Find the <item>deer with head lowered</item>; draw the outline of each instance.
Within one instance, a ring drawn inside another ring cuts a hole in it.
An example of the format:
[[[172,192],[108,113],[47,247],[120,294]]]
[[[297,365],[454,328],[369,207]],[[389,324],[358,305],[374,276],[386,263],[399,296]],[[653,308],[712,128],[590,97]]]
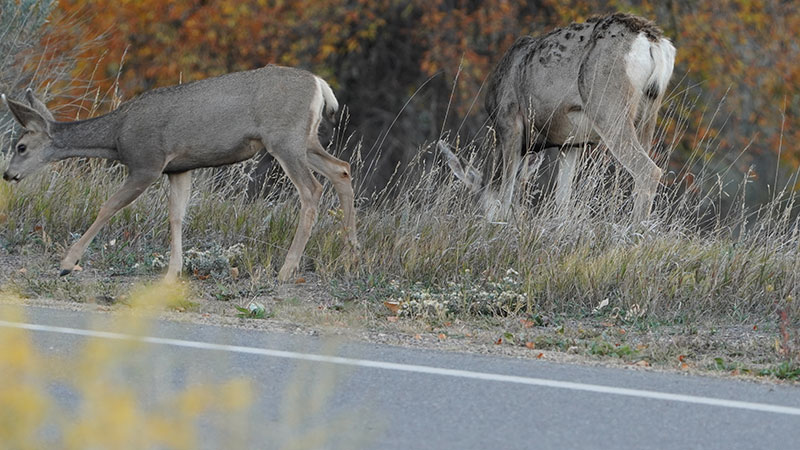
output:
[[[331,181],[342,205],[346,238],[351,251],[357,251],[356,222],[350,165],[326,153],[316,133],[324,114],[332,118],[339,105],[328,84],[320,78],[303,70],[277,66],[267,66],[256,70],[234,73],[185,84],[152,90],[124,103],[117,109],[100,117],[72,122],[57,122],[45,105],[29,89],[26,93],[27,104],[1,97],[24,130],[15,146],[13,156],[3,176],[6,181],[18,181],[48,163],[73,157],[98,157],[118,161],[128,167],[128,175],[120,188],[102,206],[93,224],[69,250],[61,263],[61,276],[71,272],[95,236],[114,214],[133,201],[163,174],[167,174],[169,181],[170,256],[166,279],[171,281],[179,277],[182,269],[182,225],[191,189],[191,170],[226,165],[249,159],[264,149],[277,160],[298,191],[300,199],[300,220],[285,261],[278,275],[280,281],[288,281],[298,269],[300,260],[315,221],[322,188],[311,170],[320,173]]]
[[[657,115],[674,67],[675,49],[659,28],[648,20],[627,13],[590,18],[586,23],[575,23],[540,37],[525,36],[518,39],[505,54],[489,78],[485,103],[491,126],[495,133],[497,150],[484,161],[483,174],[455,155],[442,140],[437,144],[453,171],[479,198],[488,217],[507,214],[512,204],[515,186],[521,173],[528,173],[523,166],[541,164],[541,158],[532,158],[532,153],[552,146],[561,148],[555,198],[558,208],[565,208],[569,201],[580,148],[590,144],[604,143],[634,180],[633,218],[639,222],[649,217],[662,172],[648,154],[654,135]]]

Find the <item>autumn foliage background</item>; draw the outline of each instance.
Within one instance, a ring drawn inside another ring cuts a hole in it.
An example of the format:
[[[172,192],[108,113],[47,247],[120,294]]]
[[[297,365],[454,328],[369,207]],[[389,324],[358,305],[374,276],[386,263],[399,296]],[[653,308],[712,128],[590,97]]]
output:
[[[341,103],[348,106],[350,128],[363,143],[365,159],[376,158],[360,187],[368,191],[384,187],[396,165],[409,163],[422,146],[449,130],[469,140],[481,133],[486,117],[480,92],[490,70],[518,35],[536,34],[599,14],[625,10],[654,19],[678,47],[677,63],[664,115],[665,135],[680,136],[670,166],[676,172],[692,170],[692,153],[716,153],[716,163],[734,181],[750,170],[752,203],[768,201],[776,177],[785,181],[800,163],[800,125],[800,51],[794,30],[800,29],[800,4],[776,0],[665,1],[509,0],[464,1],[450,0],[309,0],[287,1],[247,0],[202,0],[171,2],[148,0],[60,0],[55,3],[41,45],[17,56],[26,59],[27,74],[0,82],[2,89],[17,92],[27,85],[47,89],[62,119],[86,118],[113,107],[118,102],[149,89],[274,63],[307,68],[331,82]],[[68,71],[53,80],[53,71],[34,70],[67,54],[74,56]]]

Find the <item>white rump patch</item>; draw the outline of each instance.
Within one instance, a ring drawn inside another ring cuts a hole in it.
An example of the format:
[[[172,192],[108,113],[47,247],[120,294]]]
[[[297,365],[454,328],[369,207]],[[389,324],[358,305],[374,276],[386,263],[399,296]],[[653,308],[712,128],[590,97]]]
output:
[[[650,51],[651,43],[643,33],[640,33],[633,42],[630,50],[625,57],[626,68],[626,72],[630,80],[637,92],[643,92],[647,87],[651,75],[654,69],[654,62]]]
[[[656,43],[652,42],[641,32],[633,42],[630,50],[625,58],[626,72],[635,89],[639,92],[643,92],[654,84],[657,88],[659,95],[663,95],[666,89],[672,74],[676,50],[670,41],[664,37]]]
[[[325,104],[323,93],[323,85],[324,81],[318,77],[314,77],[316,84],[316,89],[313,96],[311,104],[311,112],[320,118]]]
[[[311,101],[310,107],[311,117],[311,127],[309,131],[309,139],[315,138],[317,135],[321,121],[325,102],[322,83],[326,83],[318,77],[314,76],[316,84],[316,88]]]

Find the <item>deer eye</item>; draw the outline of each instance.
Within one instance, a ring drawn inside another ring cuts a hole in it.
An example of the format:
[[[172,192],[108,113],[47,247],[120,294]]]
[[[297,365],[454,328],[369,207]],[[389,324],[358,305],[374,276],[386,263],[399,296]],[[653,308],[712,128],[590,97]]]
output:
[[[20,144],[17,146],[17,150],[19,154],[23,154],[26,152],[27,148],[28,147],[24,144]]]

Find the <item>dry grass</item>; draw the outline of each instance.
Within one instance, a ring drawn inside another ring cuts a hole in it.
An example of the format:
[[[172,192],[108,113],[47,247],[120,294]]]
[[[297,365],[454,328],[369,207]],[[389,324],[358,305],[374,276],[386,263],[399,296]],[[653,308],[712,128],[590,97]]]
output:
[[[754,211],[735,201],[730,212],[712,209],[731,189],[664,191],[650,222],[631,224],[628,176],[614,172],[612,158],[597,150],[587,158],[578,179],[571,208],[560,212],[540,185],[529,186],[526,196],[506,223],[492,223],[483,219],[466,190],[441,167],[413,167],[396,181],[407,187],[397,196],[382,195],[359,201],[359,229],[362,251],[359,267],[348,270],[338,260],[343,247],[338,206],[329,188],[322,200],[320,217],[306,252],[303,267],[327,280],[395,280],[406,287],[420,282],[428,289],[445,289],[452,283],[481,286],[502,279],[510,268],[518,274],[513,290],[524,299],[506,307],[513,312],[585,314],[606,298],[612,308],[641,310],[641,315],[666,320],[682,317],[710,316],[740,320],[751,315],[769,316],[785,303],[796,319],[798,308],[786,299],[798,298],[800,229],[794,208],[794,193],[788,192]],[[282,179],[261,198],[250,198],[246,193],[252,161],[221,170],[197,170],[185,225],[186,247],[221,253],[238,245],[234,263],[246,278],[270,278],[283,259],[296,225],[296,194]],[[2,237],[8,251],[46,252],[56,262],[64,250],[90,224],[103,201],[124,179],[124,167],[100,161],[76,160],[60,163],[14,187],[5,186],[7,209]],[[168,249],[165,188],[160,182],[114,218],[98,237],[83,260],[84,266],[134,275],[157,273]],[[714,185],[712,181],[697,177],[695,186]]]

